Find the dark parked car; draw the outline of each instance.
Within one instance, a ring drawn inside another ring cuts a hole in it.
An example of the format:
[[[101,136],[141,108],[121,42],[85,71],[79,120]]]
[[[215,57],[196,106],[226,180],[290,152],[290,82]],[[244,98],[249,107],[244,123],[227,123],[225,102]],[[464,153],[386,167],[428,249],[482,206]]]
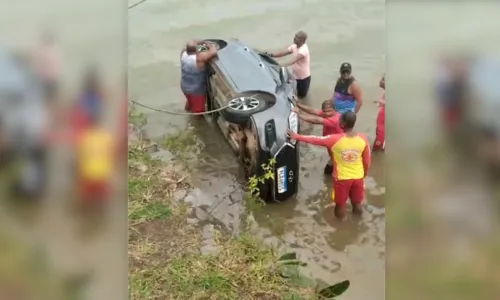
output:
[[[290,140],[286,137],[286,131],[290,128],[295,131],[299,130],[298,116],[292,110],[295,93],[295,85],[288,70],[279,66],[275,60],[264,53],[258,51],[236,40],[205,40],[209,43],[213,43],[218,49],[218,56],[212,60],[207,69],[207,110],[213,110],[227,106],[229,107],[212,116],[219,126],[222,132],[240,158],[247,178],[255,175],[261,177],[264,173],[262,165],[269,163],[270,159],[274,158],[276,162],[274,166],[274,180],[269,180],[259,185],[260,195],[266,201],[283,201],[296,194],[298,187],[299,165],[299,153],[296,141]]]

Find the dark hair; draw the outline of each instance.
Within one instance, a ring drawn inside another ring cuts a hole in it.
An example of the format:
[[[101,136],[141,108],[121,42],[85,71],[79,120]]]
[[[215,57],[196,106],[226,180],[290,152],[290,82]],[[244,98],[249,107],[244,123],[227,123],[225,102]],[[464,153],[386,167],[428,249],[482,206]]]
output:
[[[297,37],[303,40],[303,42],[306,42],[307,38],[307,34],[303,31],[298,31],[296,34]]]
[[[328,107],[331,107],[333,110],[333,104],[332,100],[326,100],[322,102],[322,110],[323,110]]]
[[[357,118],[356,114],[354,112],[348,111],[344,113],[343,113],[341,117],[341,121],[343,124],[345,129],[349,130],[354,128]]]

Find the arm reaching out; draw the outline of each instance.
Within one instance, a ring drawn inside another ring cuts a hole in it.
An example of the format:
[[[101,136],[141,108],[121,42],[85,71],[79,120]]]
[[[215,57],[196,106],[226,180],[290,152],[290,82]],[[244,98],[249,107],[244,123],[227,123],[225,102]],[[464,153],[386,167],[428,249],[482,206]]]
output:
[[[356,115],[357,114],[361,108],[363,104],[363,96],[361,88],[357,82],[356,81],[352,83],[352,93],[357,102],[357,103],[355,110]]]
[[[323,116],[323,111],[321,110],[315,109],[311,107],[304,105],[300,103],[298,103],[296,104],[299,109],[309,114],[321,117]]]
[[[291,47],[290,47],[285,50],[271,53],[267,53],[272,57],[277,58],[283,57],[289,55],[293,53]]]
[[[206,62],[207,62],[211,59],[217,55],[217,50],[215,46],[211,43],[206,43],[206,45],[208,49],[206,52],[198,52],[196,55],[196,61],[198,68],[198,69],[203,70]]]
[[[293,60],[287,63],[279,64],[283,67],[287,67],[290,66],[294,64],[300,60],[304,58],[304,55],[300,53],[298,53],[294,58]]]
[[[300,113],[299,112],[298,116],[300,119],[306,122],[319,125],[324,124],[324,118],[313,115],[302,114]]]
[[[304,135],[300,135],[288,129],[287,133],[288,137],[295,140],[318,146],[321,146],[331,148],[338,140],[340,136],[341,135],[318,136],[314,136],[310,135],[308,136]]]

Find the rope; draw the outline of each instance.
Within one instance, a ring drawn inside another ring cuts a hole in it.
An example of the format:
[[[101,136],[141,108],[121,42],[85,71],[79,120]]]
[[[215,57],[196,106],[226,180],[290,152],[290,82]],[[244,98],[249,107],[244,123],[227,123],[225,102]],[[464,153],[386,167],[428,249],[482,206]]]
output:
[[[224,106],[216,109],[214,110],[196,113],[184,112],[175,112],[156,108],[148,106],[139,102],[132,100],[127,100],[130,102],[134,104],[142,107],[151,110],[168,114],[179,115],[194,115],[194,116],[210,114],[221,111],[226,109],[230,106],[228,105]]]
[[[129,6],[128,5],[128,9],[130,9],[134,7],[147,1],[148,0],[142,0],[138,2]]]

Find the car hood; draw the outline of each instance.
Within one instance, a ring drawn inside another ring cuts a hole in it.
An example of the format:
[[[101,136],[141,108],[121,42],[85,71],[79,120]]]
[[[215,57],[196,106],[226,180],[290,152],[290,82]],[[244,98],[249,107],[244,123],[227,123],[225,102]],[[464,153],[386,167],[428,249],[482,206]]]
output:
[[[221,70],[225,74],[227,79],[233,86],[237,92],[254,91],[263,91],[274,95],[276,92],[276,88],[280,83],[277,68],[261,60],[260,56],[253,49],[241,44],[231,42],[225,48],[219,51],[218,58],[215,62]]]

